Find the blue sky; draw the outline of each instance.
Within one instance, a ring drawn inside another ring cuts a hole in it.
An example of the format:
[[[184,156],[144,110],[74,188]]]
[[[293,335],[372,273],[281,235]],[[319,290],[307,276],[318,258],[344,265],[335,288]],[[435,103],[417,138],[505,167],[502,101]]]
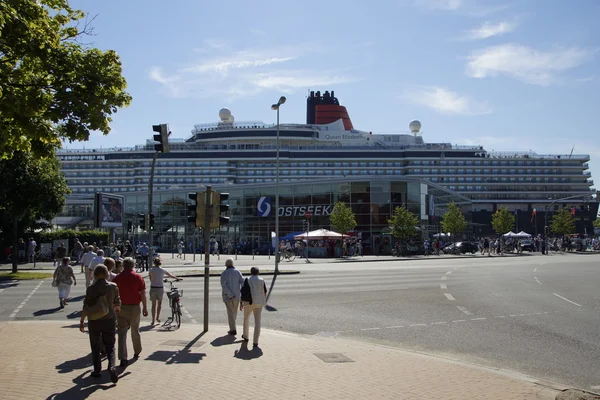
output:
[[[483,145],[487,150],[506,151],[513,150],[568,154],[574,145],[574,154],[591,154],[592,175],[600,177],[598,133],[600,120],[600,0],[522,0],[503,1],[463,0],[410,0],[355,2],[332,0],[275,1],[269,0],[208,2],[204,1],[106,0],[93,2],[78,0],[70,4],[98,17],[94,20],[95,36],[85,40],[100,48],[118,51],[133,99],[131,106],[116,113],[110,136],[93,135],[88,143],[72,143],[66,147],[106,147],[139,145],[152,136],[151,124],[168,123],[175,137],[188,137],[194,124],[218,121],[219,108],[229,107],[237,121],[260,120],[271,124],[276,118],[269,106],[284,94],[289,101],[281,108],[281,122],[304,123],[307,90],[334,90],[341,103],[347,107],[355,128],[376,133],[408,133],[408,122],[419,118],[425,141]]]

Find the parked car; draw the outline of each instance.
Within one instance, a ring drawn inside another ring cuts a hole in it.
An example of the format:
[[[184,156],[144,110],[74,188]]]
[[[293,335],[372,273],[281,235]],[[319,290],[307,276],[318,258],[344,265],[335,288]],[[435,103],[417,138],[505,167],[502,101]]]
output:
[[[521,243],[521,250],[523,251],[527,251],[532,252],[536,251],[535,243],[531,240],[522,240]]]
[[[455,242],[457,243],[450,244],[444,247],[442,250],[444,254],[463,254],[470,253],[475,254],[478,250],[478,244],[471,242]]]

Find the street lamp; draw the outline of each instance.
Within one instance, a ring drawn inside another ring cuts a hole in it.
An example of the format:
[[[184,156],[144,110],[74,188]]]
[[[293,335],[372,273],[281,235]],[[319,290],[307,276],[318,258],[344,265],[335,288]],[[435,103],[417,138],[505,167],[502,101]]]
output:
[[[286,102],[286,98],[283,96],[281,96],[277,103],[272,105],[271,109],[277,111],[276,142],[276,183],[275,206],[275,272],[276,276],[279,272],[278,265],[279,267],[279,256],[280,258],[279,249],[279,162],[280,140],[280,131],[279,112],[280,106]]]
[[[544,227],[544,233],[545,239],[544,239],[546,251],[546,255],[548,255],[548,236],[547,232],[548,218],[548,209],[557,202],[560,201],[578,198],[583,197],[588,197],[588,193],[583,195],[578,195],[560,198],[553,201],[549,204],[544,207],[544,218],[545,222]],[[551,200],[553,199],[549,198],[547,199]]]

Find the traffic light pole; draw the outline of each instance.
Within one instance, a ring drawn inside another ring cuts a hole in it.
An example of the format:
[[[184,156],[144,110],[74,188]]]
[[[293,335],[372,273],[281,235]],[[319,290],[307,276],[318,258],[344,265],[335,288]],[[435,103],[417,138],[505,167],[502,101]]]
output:
[[[157,158],[159,151],[155,151],[151,167],[151,173],[148,186],[148,217],[153,212],[153,208],[152,204],[153,198],[153,183],[155,168]],[[149,269],[153,264],[153,232],[148,223],[146,228],[149,233],[149,238],[148,242],[149,248],[148,260],[148,264]]]
[[[209,263],[210,259],[210,227],[212,220],[213,207],[212,204],[212,187],[207,185],[205,193],[205,203],[204,224],[203,228],[204,244],[204,301],[203,328],[204,332],[208,332],[209,320],[209,285],[210,267]]]

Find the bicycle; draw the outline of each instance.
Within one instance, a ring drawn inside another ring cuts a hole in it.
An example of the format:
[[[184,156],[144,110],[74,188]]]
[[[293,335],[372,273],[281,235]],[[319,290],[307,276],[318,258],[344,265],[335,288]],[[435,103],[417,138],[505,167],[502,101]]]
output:
[[[286,260],[289,262],[293,261],[295,258],[296,257],[295,253],[291,250],[285,250],[280,254],[284,257],[282,258]]]
[[[183,295],[183,290],[179,290],[173,283],[177,281],[170,280],[164,279],[163,282],[165,283],[169,283],[170,285],[169,291],[167,293],[172,314],[165,322],[166,326],[173,324],[175,322],[178,329],[181,324],[181,318],[182,314],[181,309],[181,304],[180,300]]]

